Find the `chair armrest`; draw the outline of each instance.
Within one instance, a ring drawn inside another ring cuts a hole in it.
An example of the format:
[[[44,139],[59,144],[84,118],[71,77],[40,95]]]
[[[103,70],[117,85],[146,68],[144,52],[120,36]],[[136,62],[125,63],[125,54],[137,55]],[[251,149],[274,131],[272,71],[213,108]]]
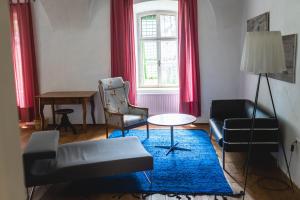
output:
[[[121,116],[125,115],[121,113],[108,111],[109,110],[105,108],[104,110],[106,114],[107,113],[111,115],[117,115]]]
[[[249,142],[252,124],[252,119],[250,118],[236,119],[227,119],[224,121],[223,132],[223,143],[226,145],[230,145],[230,143],[245,143]],[[274,144],[278,142],[279,131],[278,122],[275,118],[257,118],[259,119],[255,119],[255,127],[253,133],[253,142],[261,142],[259,143],[265,142],[270,143],[270,142],[274,143]]]
[[[124,115],[120,113],[112,112],[110,112],[105,109],[104,115],[105,113],[106,124],[107,124],[117,127],[123,128],[124,126]]]
[[[247,128],[249,131],[252,126],[252,119],[250,118],[234,118],[230,119],[230,118],[224,120],[224,127],[222,127],[226,130],[231,129],[241,129],[246,130]],[[278,120],[275,118],[259,118],[255,119],[255,129],[278,129]]]
[[[129,112],[130,114],[141,115],[148,117],[148,108],[146,108],[134,106],[130,104],[129,105]]]
[[[24,161],[30,161],[42,159],[52,159],[56,158],[57,148],[58,150],[59,136],[59,131],[55,130],[50,130],[52,131],[44,131],[34,132],[31,136],[27,145],[24,151],[23,156]]]
[[[227,118],[242,118],[244,115],[244,104],[245,100],[212,100],[210,111],[210,118],[214,118],[216,119],[223,120]]]

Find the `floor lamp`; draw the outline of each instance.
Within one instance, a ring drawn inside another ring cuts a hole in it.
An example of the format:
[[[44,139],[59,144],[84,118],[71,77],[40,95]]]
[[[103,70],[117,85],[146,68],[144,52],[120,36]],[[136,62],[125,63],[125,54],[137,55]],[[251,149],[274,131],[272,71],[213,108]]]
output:
[[[275,108],[272,94],[268,77],[268,73],[280,73],[285,70],[286,70],[284,53],[281,33],[278,31],[273,31],[269,32],[247,32],[246,34],[242,56],[241,65],[241,70],[247,72],[253,73],[258,75],[258,79],[255,98],[255,102],[252,117],[252,121],[250,129],[250,137],[248,145],[248,153],[247,157],[246,166],[244,188],[244,194],[243,199],[245,198],[247,182],[248,177],[249,163],[251,158],[253,137],[255,125],[256,111],[257,107],[260,84],[262,76],[265,76],[268,85],[269,95],[270,95],[275,119],[278,120]],[[285,161],[290,181],[291,186],[293,189],[293,185],[290,173],[286,155],[283,143],[280,138],[280,142],[284,156]]]

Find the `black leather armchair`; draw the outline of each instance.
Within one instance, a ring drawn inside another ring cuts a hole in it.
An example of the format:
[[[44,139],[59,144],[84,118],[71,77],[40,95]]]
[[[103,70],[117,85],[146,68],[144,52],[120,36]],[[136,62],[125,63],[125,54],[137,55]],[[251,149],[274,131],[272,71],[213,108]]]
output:
[[[213,100],[211,105],[210,118],[210,136],[213,134],[218,144],[222,147],[223,156],[223,168],[225,171],[225,152],[246,152],[248,149],[248,144],[250,136],[250,131],[252,119],[252,114],[254,106],[254,103],[248,100]],[[277,152],[279,145],[279,134],[278,121],[273,117],[259,107],[258,106],[256,113],[255,126],[253,138],[253,143],[252,150],[258,152]]]

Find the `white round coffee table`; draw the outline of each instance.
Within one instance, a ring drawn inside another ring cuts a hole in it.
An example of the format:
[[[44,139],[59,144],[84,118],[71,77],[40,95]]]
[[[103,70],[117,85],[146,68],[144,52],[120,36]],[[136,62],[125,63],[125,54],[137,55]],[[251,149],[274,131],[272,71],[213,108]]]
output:
[[[171,152],[177,150],[190,151],[190,149],[182,148],[176,146],[179,144],[178,141],[175,145],[174,143],[174,126],[178,126],[185,125],[192,123],[196,121],[196,117],[195,117],[191,115],[174,113],[169,113],[171,114],[163,114],[152,116],[148,118],[148,122],[151,124],[162,126],[168,126],[170,127],[171,141],[171,145],[169,146],[154,146],[160,148],[168,149],[167,153],[165,154],[167,155]]]

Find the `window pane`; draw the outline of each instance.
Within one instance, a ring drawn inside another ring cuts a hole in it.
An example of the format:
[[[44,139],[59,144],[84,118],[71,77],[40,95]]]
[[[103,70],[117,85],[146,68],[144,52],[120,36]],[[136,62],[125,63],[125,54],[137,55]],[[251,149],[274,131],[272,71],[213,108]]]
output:
[[[174,15],[160,15],[160,20],[161,36],[164,37],[175,37],[177,35],[176,18]]]
[[[141,35],[143,38],[156,37],[157,35],[156,15],[149,15],[141,18]]]
[[[157,42],[155,41],[143,41],[141,42],[142,46],[141,48],[142,56],[142,61],[143,69],[142,73],[143,83],[144,86],[155,86],[158,84],[158,80],[157,61]]]
[[[177,47],[177,43],[176,39],[171,41],[161,41],[161,85],[164,86],[177,86],[178,84],[178,74]]]

